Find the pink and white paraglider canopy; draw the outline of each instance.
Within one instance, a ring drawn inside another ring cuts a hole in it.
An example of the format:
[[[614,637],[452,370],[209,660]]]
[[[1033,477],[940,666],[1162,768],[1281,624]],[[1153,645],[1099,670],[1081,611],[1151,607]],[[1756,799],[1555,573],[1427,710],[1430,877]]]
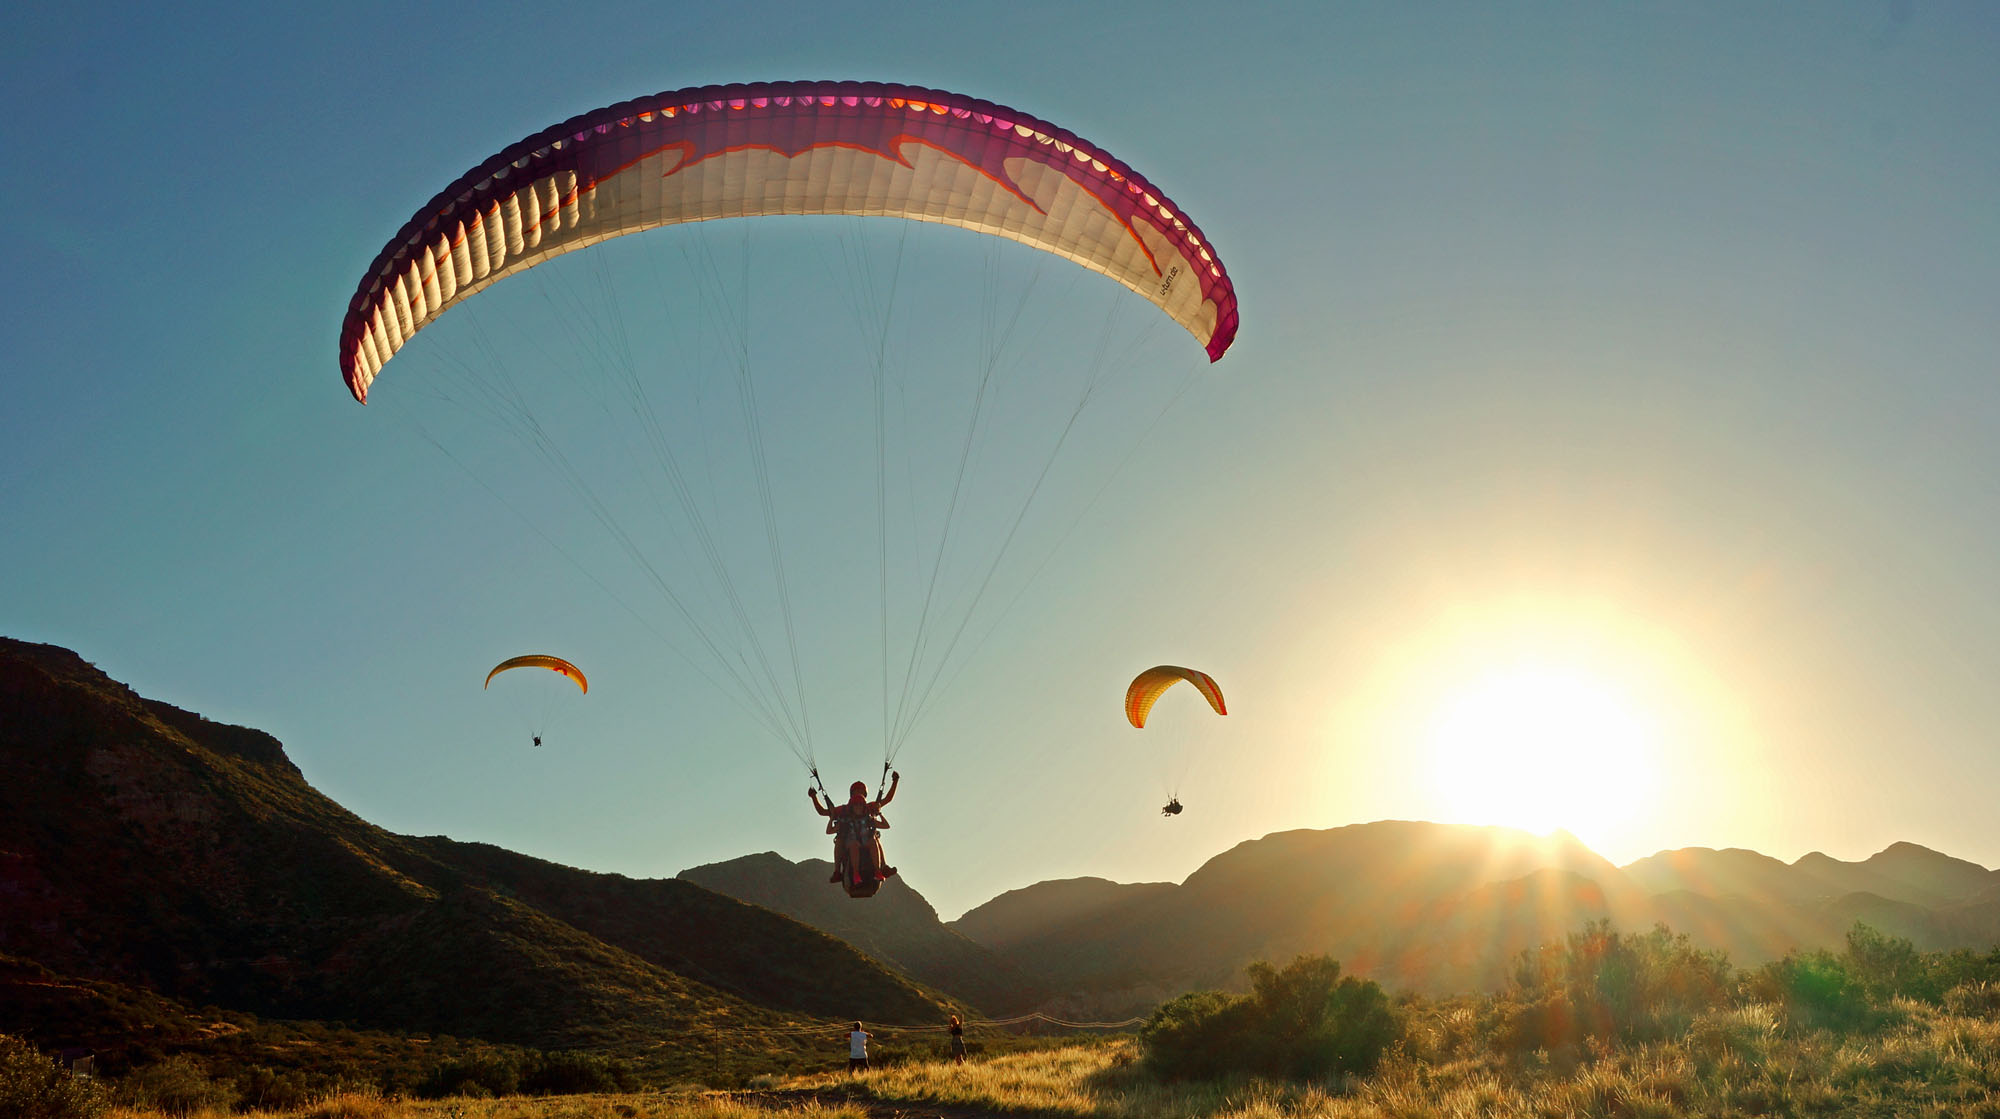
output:
[[[365,402],[369,385],[385,364],[414,334],[453,305],[497,281],[562,253],[627,233],[687,222],[749,216],[835,214],[896,217],[947,224],[1006,237],[1070,259],[1123,283],[1190,331],[1214,361],[1230,346],[1238,327],[1237,300],[1228,274],[1201,232],[1162,192],[1119,160],[1059,127],[993,103],[917,87],[855,82],[793,82],[713,86],[663,93],[586,113],[507,148],[440,192],[383,248],[350,304],[340,342],[341,371],[355,399]]]

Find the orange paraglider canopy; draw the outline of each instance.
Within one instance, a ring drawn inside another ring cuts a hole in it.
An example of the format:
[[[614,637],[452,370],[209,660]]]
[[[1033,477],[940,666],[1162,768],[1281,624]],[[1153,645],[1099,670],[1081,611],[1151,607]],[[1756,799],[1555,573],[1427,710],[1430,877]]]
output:
[[[583,673],[568,661],[554,656],[532,654],[510,658],[500,663],[490,671],[483,687],[489,685],[494,677],[504,671],[517,668],[534,667],[547,668],[573,680],[582,692],[588,693],[588,683]]]
[[[1207,674],[1196,670],[1170,665],[1160,665],[1142,672],[1129,685],[1125,700],[1125,715],[1134,728],[1143,728],[1149,713],[1158,697],[1176,682],[1185,680],[1198,689],[1218,716],[1227,714],[1224,698],[1215,680]]]

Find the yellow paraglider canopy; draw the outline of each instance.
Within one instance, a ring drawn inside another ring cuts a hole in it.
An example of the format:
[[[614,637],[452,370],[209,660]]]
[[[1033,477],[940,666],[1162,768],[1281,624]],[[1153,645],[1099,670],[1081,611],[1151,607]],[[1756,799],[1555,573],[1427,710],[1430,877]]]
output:
[[[1201,671],[1170,665],[1160,665],[1142,672],[1129,685],[1125,701],[1125,715],[1134,728],[1143,728],[1152,707],[1161,694],[1177,681],[1185,680],[1197,688],[1218,715],[1227,715],[1223,694],[1213,678]]]
[[[501,672],[516,668],[535,667],[546,668],[572,679],[583,693],[588,694],[588,684],[584,674],[567,660],[547,655],[531,654],[510,658],[495,666],[488,675],[484,686],[490,685],[492,679]]]

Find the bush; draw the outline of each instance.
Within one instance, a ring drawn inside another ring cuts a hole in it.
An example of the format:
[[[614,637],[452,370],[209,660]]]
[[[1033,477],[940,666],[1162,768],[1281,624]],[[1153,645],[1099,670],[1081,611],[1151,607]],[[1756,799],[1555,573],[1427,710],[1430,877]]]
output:
[[[6,1035],[0,1035],[0,1115],[15,1119],[95,1119],[106,1107],[102,1092],[92,1080],[71,1073],[27,1043]]]
[[[1402,1031],[1379,985],[1340,975],[1339,963],[1324,956],[1300,956],[1281,970],[1261,961],[1248,968],[1253,991],[1240,998],[1213,991],[1187,994],[1162,1006],[1140,1032],[1151,1070],[1167,1078],[1212,1078],[1235,1072],[1298,1080],[1371,1072]]]
[[[1560,995],[1545,995],[1528,999],[1518,993],[1498,1000],[1494,1009],[1493,1044],[1497,1051],[1515,1055],[1576,1044],[1586,1034],[1576,1027],[1569,999]]]
[[[1980,983],[2000,984],[2000,948],[1984,956],[1965,949],[1955,949],[1951,951],[1928,953],[1923,958],[1937,989],[1947,993],[1956,987],[1975,985]]]
[[[1699,1057],[1712,1061],[1733,1058],[1755,1065],[1763,1063],[1778,1035],[1778,1017],[1773,1008],[1762,1004],[1751,1004],[1742,1007],[1709,1011],[1698,1017],[1687,1032],[1686,1042],[1688,1049]]]
[[[452,1096],[481,1098],[521,1094],[558,1095],[638,1090],[640,1080],[630,1065],[609,1057],[581,1051],[530,1052],[524,1055],[488,1053],[440,1063],[411,1090],[416,1096],[433,1099]]]
[[[528,1094],[545,1095],[579,1094],[637,1090],[638,1077],[626,1063],[599,1055],[580,1051],[558,1051],[536,1055],[521,1078],[520,1089]]]
[[[348,1090],[333,1092],[316,1099],[294,1119],[381,1119],[391,1111],[379,1093]]]
[[[1870,1002],[1865,988],[1849,972],[1843,960],[1823,950],[1807,953],[1794,952],[1761,968],[1746,986],[1751,999],[1780,1004],[1790,1025],[1801,1028],[1848,1032],[1871,1028],[1880,1022],[1882,1015]]]
[[[237,1096],[231,1085],[212,1080],[195,1059],[183,1054],[131,1071],[119,1083],[120,1094],[132,1105],[182,1117],[203,1110],[222,1110],[233,1107]]]
[[[1965,1017],[2000,1018],[2000,983],[1984,981],[1959,984],[1946,992],[1942,1003],[1949,1013]]]
[[[1206,1079],[1221,1076],[1242,1061],[1245,1010],[1243,1000],[1218,991],[1203,991],[1187,993],[1159,1007],[1139,1033],[1145,1049],[1147,1065],[1157,1074],[1170,1079]]]
[[[239,1105],[243,1110],[296,1111],[315,1101],[320,1094],[314,1091],[302,1074],[296,1070],[279,1071],[265,1066],[252,1065],[236,1076],[234,1084]]]
[[[1943,980],[1943,954],[1920,954],[1909,939],[1887,936],[1858,921],[1847,934],[1844,958],[1849,973],[1874,1003],[1885,1006],[1897,997],[1913,998],[1933,1004],[1939,1004],[1948,985]]]
[[[435,1099],[450,1096],[465,1096],[479,1098],[518,1093],[520,1086],[520,1068],[518,1062],[501,1054],[482,1054],[437,1064],[413,1089],[413,1094],[421,1098]]]
[[[1251,1070],[1289,1079],[1307,1079],[1372,1072],[1382,1055],[1401,1033],[1384,991],[1374,982],[1341,976],[1338,962],[1324,956],[1301,956],[1281,970],[1263,962],[1251,965],[1251,1035],[1257,1047]]]
[[[1406,994],[1399,1009],[1404,1031],[1403,1044],[1406,1052],[1419,1061],[1435,1065],[1480,1055],[1493,1047],[1487,1021],[1491,1003],[1464,995],[1436,1003]]]
[[[1515,1053],[1577,1045],[1590,1038],[1633,1042],[1655,1041],[1683,1035],[1699,1015],[1729,1002],[1729,966],[1724,954],[1696,949],[1685,935],[1676,937],[1662,925],[1645,934],[1618,934],[1608,921],[1598,920],[1562,941],[1523,951],[1517,959],[1513,991],[1496,1013],[1496,1044]]]

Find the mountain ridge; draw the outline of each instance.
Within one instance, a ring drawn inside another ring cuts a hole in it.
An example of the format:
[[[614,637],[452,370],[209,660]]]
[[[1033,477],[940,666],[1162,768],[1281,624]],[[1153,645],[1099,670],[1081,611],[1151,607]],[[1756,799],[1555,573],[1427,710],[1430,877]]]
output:
[[[1661,922],[1747,967],[1796,949],[1836,946],[1857,920],[1924,948],[1986,948],[2000,942],[2000,893],[1985,867],[1904,842],[1855,864],[1808,856],[1790,864],[1748,849],[1681,848],[1615,866],[1570,836],[1408,821],[1378,821],[1325,830],[1303,829],[1245,841],[1210,859],[1179,884],[1154,884],[1142,895],[1103,879],[1077,887],[1045,882],[1005,893],[967,913],[956,926],[972,935],[991,930],[988,945],[1026,970],[1046,971],[1071,999],[1108,1014],[1134,1010],[1155,993],[1201,986],[1241,986],[1243,964],[1305,952],[1330,953],[1355,974],[1436,995],[1503,984],[1515,952],[1601,918],[1639,929]],[[1060,888],[1081,890],[1083,901],[1052,906],[1049,895]]]
[[[741,1026],[863,1016],[886,1022],[940,1020],[955,1004],[840,941],[791,919],[682,882],[596,874],[474,844],[396,835],[363,820],[312,788],[269,734],[221,724],[138,695],[67,650],[0,637],[0,833],[0,951],[62,974],[142,988],[188,1004],[211,1004],[275,1018],[323,1019],[545,1047],[608,1046],[637,1050],[724,1022]]]
[[[790,861],[772,851],[682,870],[679,879],[779,912],[842,939],[927,985],[952,992],[985,1013],[1000,1016],[1027,1010],[1048,996],[1038,979],[940,921],[933,907],[899,876],[888,879],[875,896],[860,903],[827,883],[834,865],[826,860]]]
[[[313,790],[275,737],[138,696],[65,648],[0,640],[0,893],[0,952],[64,974],[265,1016],[342,1019],[364,1027],[446,1033],[511,1044],[641,1049],[727,1027],[812,1031],[805,1018],[933,1023],[954,1009],[1006,1015],[1029,1007],[1079,1018],[1136,1014],[1193,987],[1240,987],[1246,962],[1332,954],[1349,973],[1434,995],[1503,985],[1516,953],[1601,918],[1639,929],[1661,922],[1747,967],[1795,949],[1836,945],[1857,919],[1927,949],[2000,943],[2000,872],[1908,842],[1849,863],[1815,852],[1789,863],[1742,848],[1665,850],[1617,867],[1570,835],[1395,820],[1276,832],[1222,850],[1178,883],[1058,879],[1003,892],[948,924],[900,877],[863,903],[825,884],[828,863],[765,852],[690,868],[674,879],[634,879],[568,867],[486,844],[388,833]]]

